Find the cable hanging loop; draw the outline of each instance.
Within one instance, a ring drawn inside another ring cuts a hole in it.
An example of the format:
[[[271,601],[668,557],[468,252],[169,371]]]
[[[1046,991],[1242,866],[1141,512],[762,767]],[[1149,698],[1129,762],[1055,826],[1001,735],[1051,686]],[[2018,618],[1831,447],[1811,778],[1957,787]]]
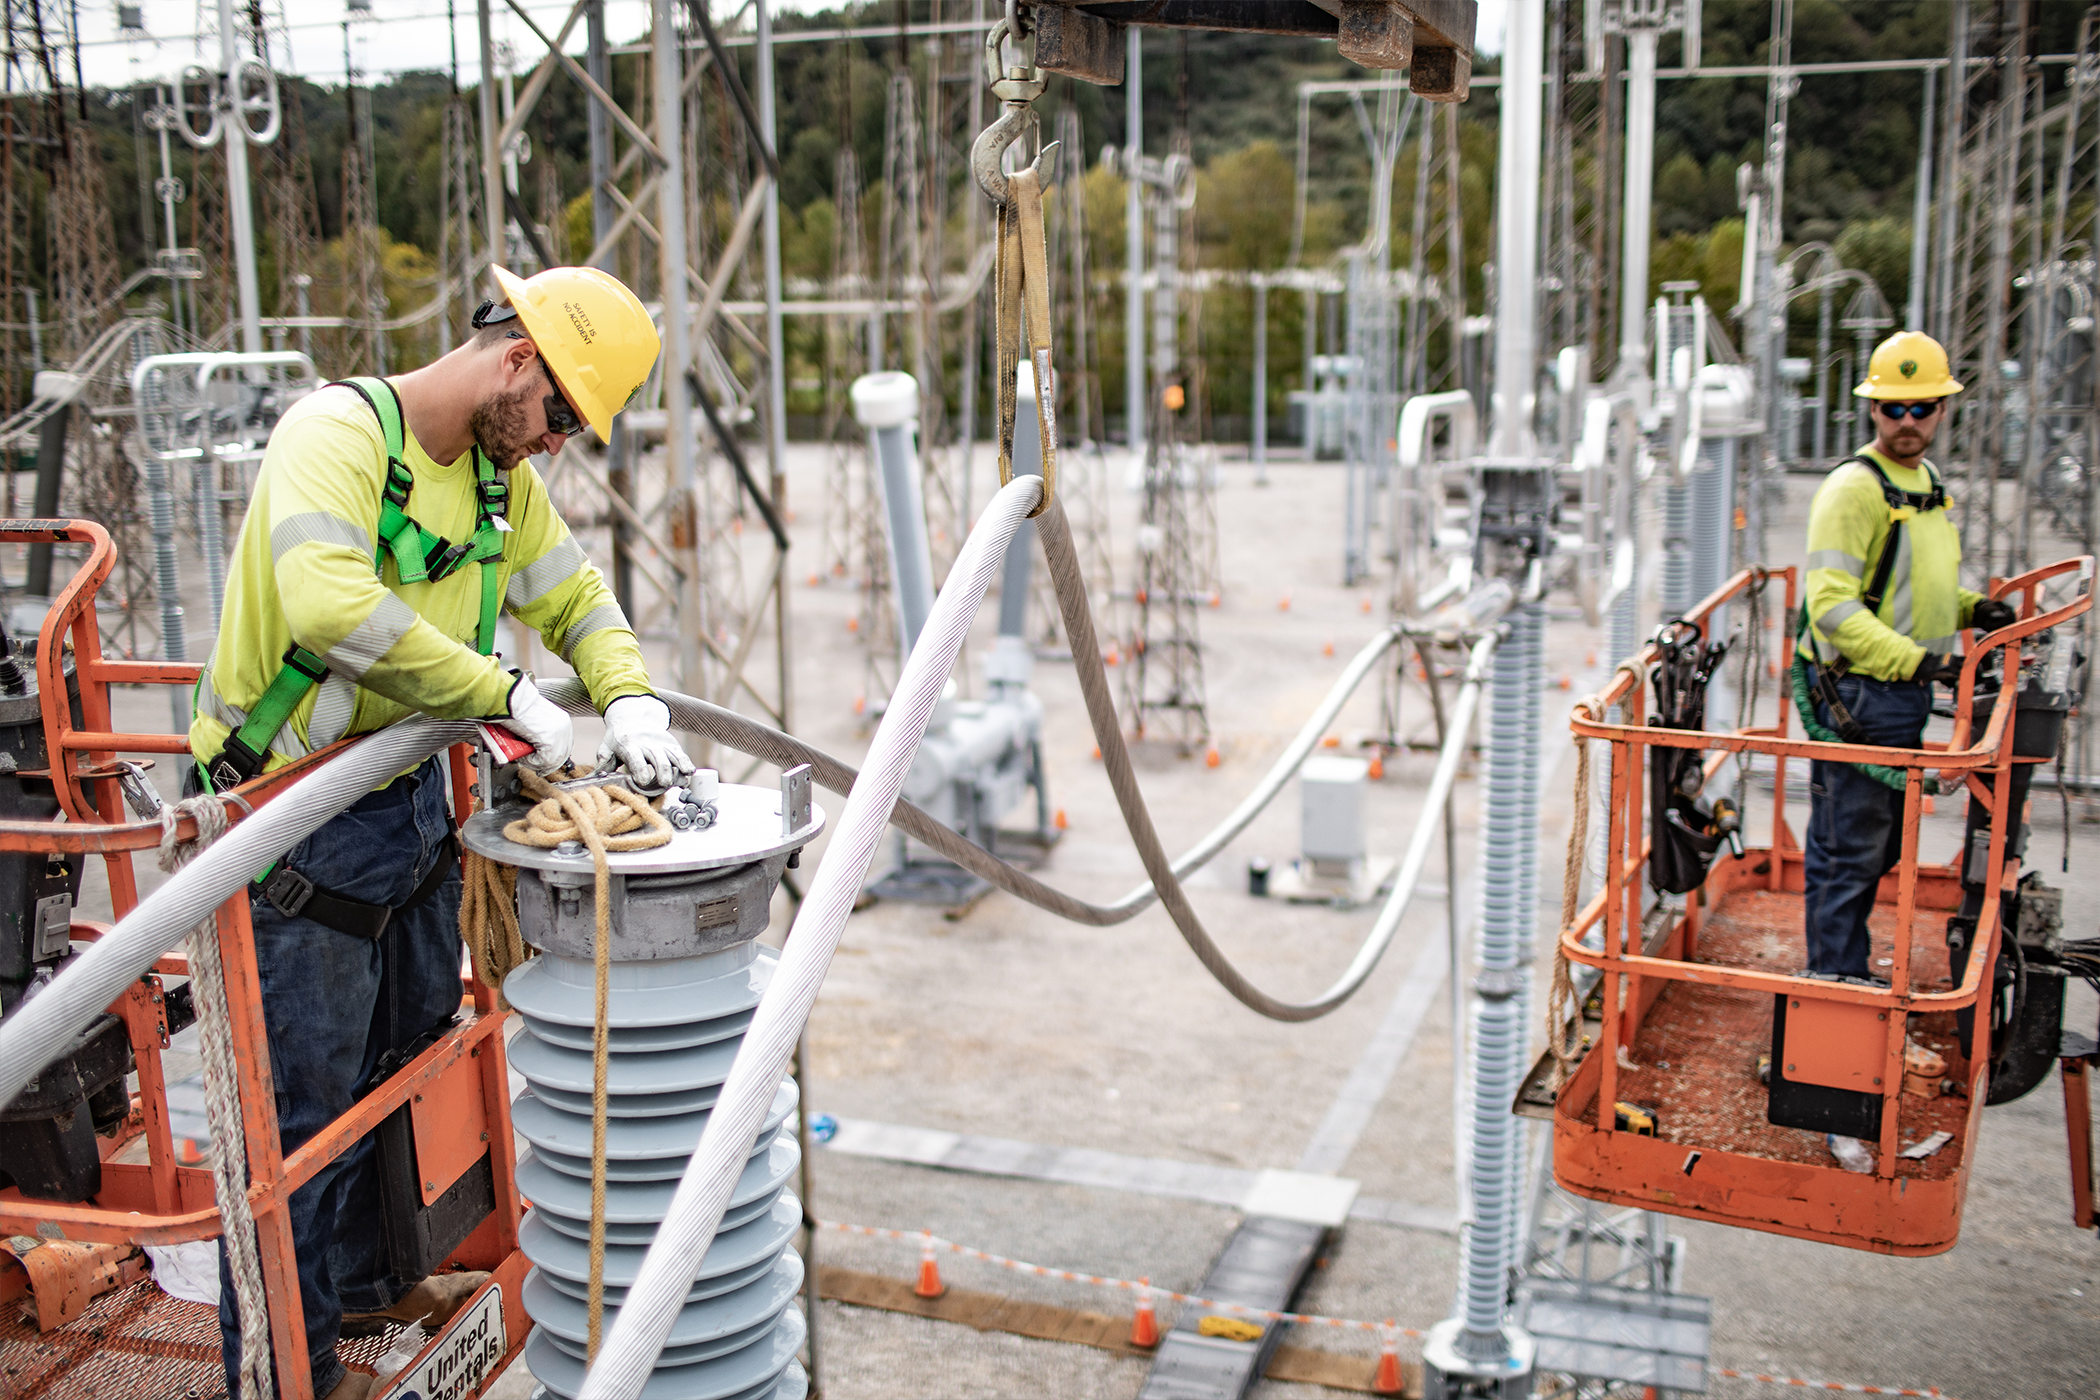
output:
[[[1009,176],[1002,168],[1006,150],[1037,124],[1032,104],[1045,90],[1047,79],[1034,62],[1035,33],[1023,30],[1017,7],[1010,3],[1008,17],[991,27],[984,44],[989,89],[1002,103],[1001,113],[972,146],[971,165],[979,185],[996,206],[996,355],[999,413],[999,480],[1002,486],[1013,480],[1012,442],[1017,411],[1017,371],[1024,357],[1031,365],[1042,454],[1043,497],[1028,518],[1039,517],[1055,497],[1057,443],[1049,281],[1042,197],[1044,164],[1057,149],[1057,142],[1041,149],[1030,164]],[[1021,62],[1007,64],[1003,48],[1011,38]]]

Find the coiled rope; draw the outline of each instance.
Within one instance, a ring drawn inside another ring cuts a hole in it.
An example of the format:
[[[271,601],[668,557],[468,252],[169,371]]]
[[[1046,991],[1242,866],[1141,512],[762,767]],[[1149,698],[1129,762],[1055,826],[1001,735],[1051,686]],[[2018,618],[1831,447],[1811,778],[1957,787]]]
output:
[[[638,794],[614,783],[581,788],[554,786],[522,766],[518,776],[526,795],[538,800],[525,816],[506,824],[503,835],[512,842],[550,850],[569,842],[581,842],[591,853],[594,869],[595,921],[593,944],[595,984],[594,1001],[590,1255],[588,1298],[588,1355],[594,1359],[602,1340],[606,1211],[609,1032],[608,1020],[610,905],[608,852],[649,849],[669,843],[674,833],[673,825]],[[514,892],[516,871],[509,869],[509,886]],[[512,912],[508,923],[513,937],[517,926]],[[488,900],[488,884],[484,881],[482,899]]]
[[[221,1234],[233,1281],[241,1351],[238,1379],[241,1400],[271,1400],[276,1394],[269,1316],[254,1219],[250,1205],[245,1132],[223,966],[214,916],[198,924],[188,936],[186,954],[198,1026],[214,1182],[222,1221]],[[225,800],[207,793],[160,809],[162,831],[157,860],[160,870],[173,874],[222,835],[229,825]],[[189,841],[177,840],[178,823],[186,816],[195,820],[197,836]]]

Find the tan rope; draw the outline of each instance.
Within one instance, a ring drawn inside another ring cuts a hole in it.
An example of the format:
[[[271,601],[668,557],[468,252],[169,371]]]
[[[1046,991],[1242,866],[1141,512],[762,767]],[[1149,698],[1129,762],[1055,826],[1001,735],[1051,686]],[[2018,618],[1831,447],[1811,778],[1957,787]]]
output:
[[[1568,1028],[1568,1009],[1574,995],[1569,961],[1559,935],[1573,926],[1579,913],[1582,875],[1589,831],[1591,772],[1590,740],[1578,734],[1574,741],[1576,767],[1573,798],[1574,807],[1564,867],[1560,925],[1554,939],[1554,951],[1545,1026],[1547,1046],[1555,1062],[1553,1092],[1559,1094],[1582,1049],[1579,1016],[1573,1029]],[[1576,703],[1575,710],[1594,720],[1606,717],[1602,690]],[[1645,669],[1629,657],[1614,668],[1613,679],[1622,673],[1634,676],[1636,687],[1643,681]],[[1607,850],[1607,864],[1616,857]]]
[[[1579,1017],[1574,1028],[1569,1027],[1568,1007],[1573,995],[1569,961],[1559,934],[1572,927],[1578,914],[1584,858],[1588,840],[1591,773],[1590,745],[1586,737],[1575,737],[1575,775],[1572,819],[1564,866],[1559,932],[1554,939],[1552,970],[1545,1026],[1547,1046],[1554,1060],[1554,1093],[1559,1094],[1581,1050]],[[1594,714],[1602,712],[1601,698],[1594,696],[1582,703]]]
[[[609,1041],[608,1017],[610,908],[608,852],[647,849],[668,843],[674,834],[674,827],[641,796],[615,784],[576,789],[554,787],[522,767],[518,772],[525,793],[539,800],[525,817],[505,825],[504,837],[520,844],[550,849],[572,840],[583,842],[592,855],[595,876],[593,1093],[590,1252],[588,1300],[588,1357],[595,1361],[603,1331]]]
[[[502,989],[508,974],[525,961],[527,955],[516,913],[516,868],[468,850],[463,857],[463,885],[459,923],[471,955],[477,980],[496,991],[499,1008],[511,1009]]]

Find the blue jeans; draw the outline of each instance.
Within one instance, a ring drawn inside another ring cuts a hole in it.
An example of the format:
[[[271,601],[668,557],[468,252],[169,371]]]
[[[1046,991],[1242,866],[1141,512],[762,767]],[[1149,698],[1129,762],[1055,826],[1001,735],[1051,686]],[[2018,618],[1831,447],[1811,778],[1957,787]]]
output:
[[[378,940],[370,940],[283,915],[251,886],[250,907],[282,1148],[288,1155],[352,1106],[385,1051],[407,1045],[456,1014],[461,1000],[460,879],[456,871],[424,903],[391,918]],[[314,1393],[325,1397],[346,1372],[335,1352],[343,1312],[382,1312],[420,1281],[391,1278],[384,1254],[375,1143],[368,1136],[292,1195],[289,1205]],[[433,868],[451,828],[444,770],[436,757],[413,773],[367,795],[291,850],[286,863],[327,890],[372,903],[400,906]],[[221,1247],[220,1323],[230,1394],[238,1394],[239,1329],[229,1264]]]
[[[1880,879],[1901,860],[1903,794],[1868,777],[1852,764],[1816,760],[1811,765],[1811,811],[1804,851],[1804,911],[1808,972],[1863,978],[1869,976],[1869,919]],[[1918,745],[1931,709],[1931,686],[1914,682],[1886,682],[1848,675],[1837,681],[1838,696],[1873,744],[1906,748]],[[1821,698],[1816,699],[1816,718],[1827,727],[1836,728]]]

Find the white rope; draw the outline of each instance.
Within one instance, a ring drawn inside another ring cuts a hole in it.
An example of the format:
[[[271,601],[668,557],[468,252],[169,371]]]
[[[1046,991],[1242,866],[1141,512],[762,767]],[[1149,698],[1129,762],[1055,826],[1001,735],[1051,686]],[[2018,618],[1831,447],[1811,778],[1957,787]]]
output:
[[[223,968],[214,918],[193,928],[187,943],[193,1004],[197,1015],[215,1187],[221,1215],[223,1241],[231,1265],[241,1345],[239,1380],[241,1400],[275,1400],[268,1308],[254,1220],[249,1204],[244,1125]],[[172,874],[224,833],[229,823],[223,800],[204,794],[161,809],[162,834],[158,858],[159,869]],[[197,834],[193,841],[177,841],[178,821],[186,815],[195,819]]]

